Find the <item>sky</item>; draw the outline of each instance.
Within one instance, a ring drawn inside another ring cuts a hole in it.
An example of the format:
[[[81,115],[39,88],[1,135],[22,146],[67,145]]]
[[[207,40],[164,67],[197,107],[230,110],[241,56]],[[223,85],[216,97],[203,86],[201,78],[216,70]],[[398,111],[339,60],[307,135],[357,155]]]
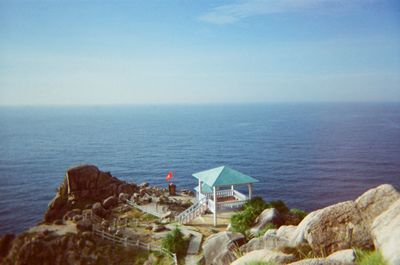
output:
[[[0,105],[64,105],[234,103],[267,102],[307,102],[400,101],[400,0],[236,0],[231,1],[181,0],[106,1],[86,0],[10,1],[0,0]]]

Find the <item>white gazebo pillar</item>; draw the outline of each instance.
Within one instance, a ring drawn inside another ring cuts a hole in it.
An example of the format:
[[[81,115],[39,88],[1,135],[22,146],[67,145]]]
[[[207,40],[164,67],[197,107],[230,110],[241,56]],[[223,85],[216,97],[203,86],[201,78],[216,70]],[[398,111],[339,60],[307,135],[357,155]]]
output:
[[[202,191],[201,186],[201,181],[202,180],[198,179],[199,181],[199,182],[198,186],[199,184],[198,189],[199,192],[198,196],[198,200],[202,199],[201,198]]]
[[[217,199],[216,192],[216,188],[214,185],[213,189],[213,193],[214,205],[214,211],[213,218],[214,226],[217,226]]]
[[[252,184],[250,184],[252,183],[248,184],[248,193],[249,201],[252,197]]]

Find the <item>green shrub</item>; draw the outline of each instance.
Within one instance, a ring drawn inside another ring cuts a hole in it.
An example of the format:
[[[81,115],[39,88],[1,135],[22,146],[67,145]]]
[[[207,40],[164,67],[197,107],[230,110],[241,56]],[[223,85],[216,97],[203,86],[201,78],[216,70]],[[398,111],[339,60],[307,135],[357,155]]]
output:
[[[356,249],[355,251],[356,253],[356,264],[359,265],[387,265],[387,264],[382,255],[378,250],[372,251]]]
[[[304,211],[300,209],[294,208],[292,209],[290,209],[290,213],[295,215],[299,217],[301,219],[299,220],[303,220],[307,215],[307,212]]]
[[[285,214],[289,212],[289,210],[285,203],[281,200],[275,200],[277,201],[273,201],[269,202],[266,208],[274,208],[281,214]]]
[[[163,248],[173,253],[176,253],[178,257],[180,257],[186,254],[187,243],[182,233],[178,227],[175,228],[175,229],[170,232],[163,238],[162,243],[162,248]]]
[[[261,213],[264,209],[269,208],[267,203],[260,197],[253,197],[253,198],[245,203],[243,207],[244,209],[251,208],[255,210],[260,212]]]
[[[267,205],[264,200],[260,197],[254,197],[254,198],[245,203],[243,207],[243,210],[236,213],[231,217],[231,222],[232,230],[241,233],[247,237],[249,236],[248,231],[247,231],[253,224],[258,215],[266,208],[267,208]]]

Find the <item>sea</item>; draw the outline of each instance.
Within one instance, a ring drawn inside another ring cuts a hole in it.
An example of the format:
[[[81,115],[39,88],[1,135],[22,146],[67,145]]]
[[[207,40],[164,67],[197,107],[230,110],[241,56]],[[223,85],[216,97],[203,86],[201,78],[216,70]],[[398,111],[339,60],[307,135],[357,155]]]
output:
[[[121,179],[137,183],[145,182],[162,187],[167,187],[165,177],[169,171],[173,172],[172,182],[180,189],[193,189],[196,183],[192,173],[224,165],[231,167],[259,180],[254,187],[254,195],[261,196],[266,200],[284,200],[290,208],[299,208],[310,211],[342,201],[354,199],[368,189],[384,183],[389,183],[400,190],[400,103],[265,103],[257,104],[144,105],[92,106],[0,107],[0,234],[21,232],[40,221],[64,176],[67,169],[80,164],[93,164]],[[240,187],[244,192],[247,187]]]

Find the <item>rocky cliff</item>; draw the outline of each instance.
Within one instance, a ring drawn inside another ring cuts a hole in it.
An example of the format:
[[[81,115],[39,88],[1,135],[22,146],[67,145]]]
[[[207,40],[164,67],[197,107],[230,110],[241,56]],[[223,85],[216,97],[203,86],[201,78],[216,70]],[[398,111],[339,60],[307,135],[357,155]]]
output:
[[[90,165],[84,165],[72,168],[67,171],[63,181],[59,187],[55,196],[49,204],[48,209],[45,214],[44,219],[45,223],[53,222],[60,219],[69,211],[75,208],[85,208],[86,205],[90,205],[95,202],[102,201],[111,196],[117,196],[121,193],[125,193],[131,195],[138,189],[137,185],[124,182],[114,177],[108,172],[101,172],[96,166]]]

